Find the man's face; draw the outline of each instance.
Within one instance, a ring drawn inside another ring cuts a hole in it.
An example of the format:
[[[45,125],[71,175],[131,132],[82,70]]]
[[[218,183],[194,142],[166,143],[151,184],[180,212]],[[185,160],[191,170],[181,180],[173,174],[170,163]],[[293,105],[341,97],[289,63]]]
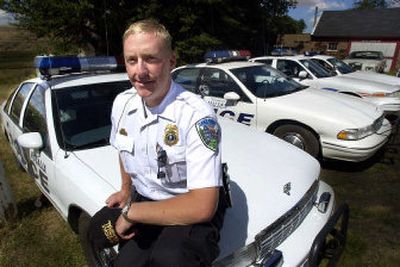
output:
[[[176,59],[174,54],[166,48],[164,43],[160,37],[158,37],[153,33],[136,33],[138,34],[128,36],[124,42],[124,57],[127,71],[130,81],[136,89],[138,93],[144,100],[148,106],[153,107],[159,105],[169,89],[171,81],[170,74],[171,70],[175,67]]]

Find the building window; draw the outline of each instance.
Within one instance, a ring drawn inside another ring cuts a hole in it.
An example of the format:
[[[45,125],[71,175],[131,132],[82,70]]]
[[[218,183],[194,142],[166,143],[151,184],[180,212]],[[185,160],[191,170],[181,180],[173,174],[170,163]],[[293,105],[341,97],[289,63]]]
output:
[[[337,49],[338,43],[336,42],[330,42],[332,43],[328,43],[327,50],[330,51],[337,51]]]

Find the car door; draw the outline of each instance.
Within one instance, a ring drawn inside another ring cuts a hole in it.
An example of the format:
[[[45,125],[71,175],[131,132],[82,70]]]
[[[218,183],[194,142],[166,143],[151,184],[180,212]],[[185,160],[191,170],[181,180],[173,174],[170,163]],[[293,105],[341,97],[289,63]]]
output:
[[[39,85],[36,85],[27,101],[26,107],[24,110],[22,118],[22,129],[24,133],[37,132],[41,135],[43,142],[43,147],[40,149],[31,149],[25,148],[23,152],[27,162],[27,168],[30,175],[34,177],[36,183],[43,193],[50,199],[55,200],[51,195],[55,186],[54,163],[52,153],[52,149],[50,145],[50,139],[46,111],[45,97],[46,89]]]
[[[204,68],[200,75],[197,92],[203,96],[204,100],[214,107],[215,112],[219,115],[253,127],[257,127],[257,122],[256,105],[246,94],[241,87],[228,73],[223,70],[215,68]],[[225,99],[224,97],[226,93],[232,93],[232,92],[237,94],[240,98],[237,101]]]
[[[25,157],[20,146],[18,145],[17,140],[18,136],[23,133],[22,126],[22,119],[26,105],[26,101],[36,84],[32,82],[27,82],[20,85],[10,96],[5,106],[4,111],[6,115],[3,118],[4,122],[3,122],[5,133],[11,145],[13,151],[19,163],[23,168],[27,170],[27,162]]]

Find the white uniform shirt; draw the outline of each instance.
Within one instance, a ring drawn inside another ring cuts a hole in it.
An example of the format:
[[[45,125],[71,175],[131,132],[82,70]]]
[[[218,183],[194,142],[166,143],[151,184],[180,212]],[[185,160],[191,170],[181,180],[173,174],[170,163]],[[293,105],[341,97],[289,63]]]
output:
[[[133,184],[138,193],[148,198],[156,200],[166,199],[179,194],[187,192],[191,189],[220,186],[222,185],[221,174],[221,160],[220,129],[214,112],[209,105],[196,95],[184,89],[172,81],[171,88],[159,106],[149,109],[145,106],[141,97],[137,95],[134,88],[119,94],[114,101],[111,118],[113,123],[110,138],[110,144],[118,149],[126,172],[131,176]],[[166,151],[167,159],[164,166],[157,161],[162,150]],[[163,178],[157,177],[160,172]]]

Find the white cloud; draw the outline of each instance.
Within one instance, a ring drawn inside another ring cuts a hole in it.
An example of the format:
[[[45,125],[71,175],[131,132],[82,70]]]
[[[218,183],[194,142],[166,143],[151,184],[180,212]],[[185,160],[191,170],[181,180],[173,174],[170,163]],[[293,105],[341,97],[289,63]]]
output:
[[[298,0],[297,8],[298,7],[308,7],[313,10],[314,10],[317,5],[318,7],[318,9],[326,10],[331,9],[343,9],[348,7],[349,1],[339,1],[319,0]]]

